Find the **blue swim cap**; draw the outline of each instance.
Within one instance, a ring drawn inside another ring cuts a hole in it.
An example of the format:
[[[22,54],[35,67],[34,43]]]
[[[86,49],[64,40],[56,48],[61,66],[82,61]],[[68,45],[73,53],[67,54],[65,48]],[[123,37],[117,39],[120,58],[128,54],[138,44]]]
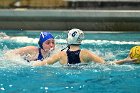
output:
[[[49,32],[41,32],[38,44],[39,44],[39,47],[43,49],[43,46],[42,46],[45,41],[49,39],[54,39],[53,35]]]

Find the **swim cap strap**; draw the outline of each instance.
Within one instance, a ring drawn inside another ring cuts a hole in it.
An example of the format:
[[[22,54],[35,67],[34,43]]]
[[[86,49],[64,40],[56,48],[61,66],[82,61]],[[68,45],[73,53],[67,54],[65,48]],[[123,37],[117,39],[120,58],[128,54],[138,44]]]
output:
[[[62,51],[66,49],[66,48],[70,49],[70,45],[67,46],[60,51]]]

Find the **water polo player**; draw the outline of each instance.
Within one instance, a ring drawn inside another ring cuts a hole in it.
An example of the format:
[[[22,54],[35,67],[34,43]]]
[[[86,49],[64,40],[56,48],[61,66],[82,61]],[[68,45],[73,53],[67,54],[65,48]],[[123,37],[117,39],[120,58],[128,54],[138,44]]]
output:
[[[84,49],[80,49],[80,47],[81,43],[84,38],[84,34],[82,30],[78,29],[71,29],[70,31],[69,29],[67,40],[68,48],[65,52],[65,49],[64,49],[58,53],[53,55],[47,59],[46,59],[41,62],[36,62],[32,65],[35,66],[41,66],[47,64],[53,64],[57,62],[58,62],[63,65],[70,64],[86,63],[93,62],[103,64],[107,63],[102,58],[88,50]],[[125,58],[125,59],[114,62],[114,63],[118,64],[122,64],[127,62],[134,61],[134,60],[129,58]]]
[[[30,61],[42,60],[49,56],[50,56],[50,51],[54,49],[55,47],[55,41],[53,35],[49,32],[41,32],[40,34],[39,43],[38,41],[39,47],[33,46],[28,46],[17,49],[10,51],[10,55],[12,52],[12,54],[14,53],[15,55],[19,55],[23,57],[23,58],[29,62]]]

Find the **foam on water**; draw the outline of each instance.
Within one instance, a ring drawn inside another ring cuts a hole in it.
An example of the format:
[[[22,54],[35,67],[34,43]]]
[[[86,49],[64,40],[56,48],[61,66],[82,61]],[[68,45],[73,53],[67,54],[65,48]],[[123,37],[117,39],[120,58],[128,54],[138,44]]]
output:
[[[107,65],[103,65],[92,63],[91,64],[73,65],[69,66],[65,65],[63,66],[58,62],[52,65],[45,66],[39,67],[33,67],[29,65],[26,61],[19,57],[14,58],[14,55],[10,55],[13,56],[13,60],[9,60],[4,57],[4,53],[13,49],[28,45],[36,45],[37,47],[38,40],[37,38],[23,37],[13,37],[15,38],[4,39],[0,39],[0,72],[1,76],[0,81],[0,92],[5,93],[17,92],[18,93],[46,93],[44,92],[53,93],[64,93],[68,92],[68,93],[72,92],[79,93],[115,93],[117,90],[117,93],[131,93],[138,93],[139,89],[139,84],[140,78],[139,80],[140,67],[137,65],[133,64],[115,65],[117,64]],[[135,45],[139,45],[140,43],[133,40],[123,40],[123,41],[119,39],[106,39],[106,37],[104,37],[105,39],[98,40],[97,38],[101,39],[100,38],[100,36],[96,35],[96,40],[93,40],[89,38],[83,41],[83,45],[81,46],[82,48],[91,50],[91,51],[107,60],[108,63],[116,60],[125,58],[129,52],[130,47],[134,46]],[[64,39],[56,38],[56,51],[55,52],[59,51],[66,46],[66,40]],[[111,34],[110,35],[113,37]],[[109,36],[108,34],[107,37]]]
[[[93,45],[110,45],[114,44],[119,45],[127,45],[125,44],[130,45],[140,45],[140,42],[128,41],[116,41],[102,40],[83,40],[82,44]],[[23,43],[37,44],[38,42],[38,38],[32,38],[21,36],[23,37],[15,37],[3,39],[2,38],[0,42],[3,42],[3,40],[7,41],[8,40],[10,42],[14,42],[22,44],[21,43],[25,44]],[[117,54],[114,55],[111,50],[110,51],[106,51],[108,52],[103,55],[102,56],[106,59],[110,60],[111,58],[111,60],[117,58],[115,57]],[[55,39],[56,41],[57,46],[61,49],[58,50],[60,50],[64,47],[66,47],[61,45],[59,47],[59,44],[66,44],[66,40],[64,39]],[[23,59],[17,58],[16,58],[15,62],[17,62],[18,64],[22,63],[20,64],[25,64],[25,61],[21,60]],[[96,49],[94,52],[99,55],[102,54],[99,49]],[[4,50],[11,50],[6,48],[5,48]],[[89,50],[93,51],[93,50],[91,47]],[[120,51],[117,52],[121,53],[121,49]],[[125,52],[128,50],[124,51],[126,50],[123,51]],[[3,59],[2,57],[1,59]]]
[[[123,45],[127,44],[140,45],[140,42],[134,41],[118,41],[104,40],[84,40],[83,39],[82,44],[100,44],[98,45],[107,44],[115,44],[122,45],[125,44]],[[14,37],[7,39],[4,40],[9,40],[14,41],[20,43],[36,43],[34,44],[38,43],[38,38],[31,38],[23,36],[21,37]],[[56,43],[67,43],[65,39],[55,39]],[[3,40],[2,38],[1,40]]]

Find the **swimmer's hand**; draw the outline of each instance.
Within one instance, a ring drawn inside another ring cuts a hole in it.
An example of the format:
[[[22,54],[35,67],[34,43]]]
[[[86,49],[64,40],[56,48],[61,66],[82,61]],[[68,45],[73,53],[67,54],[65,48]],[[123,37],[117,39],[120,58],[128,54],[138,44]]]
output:
[[[128,55],[128,57],[122,60],[117,61],[114,63],[119,64],[121,64],[130,62],[135,63],[138,59],[137,58],[131,59]]]
[[[134,62],[138,60],[137,58],[132,59],[129,57],[128,57],[124,59],[126,63],[127,62]]]
[[[138,59],[138,58],[131,59],[130,57],[130,61],[128,61],[134,63],[139,64],[140,62]]]
[[[137,58],[133,58],[133,60],[130,56],[130,52],[128,56],[128,57],[124,59],[126,62],[131,62],[135,63],[139,60]]]

